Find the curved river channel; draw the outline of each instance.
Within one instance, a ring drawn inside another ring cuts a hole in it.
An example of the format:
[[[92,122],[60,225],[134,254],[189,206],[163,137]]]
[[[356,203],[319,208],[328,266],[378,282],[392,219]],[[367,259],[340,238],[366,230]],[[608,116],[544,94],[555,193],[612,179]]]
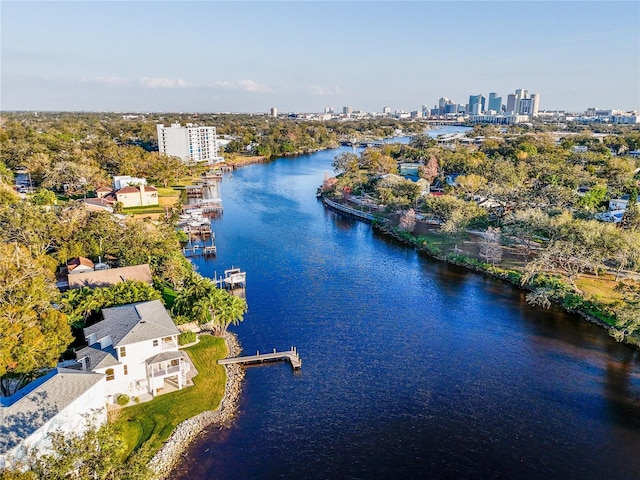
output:
[[[297,346],[303,362],[301,372],[293,373],[288,362],[248,367],[238,414],[231,429],[207,431],[192,445],[171,478],[256,479],[295,478],[310,479],[640,479],[640,357],[632,348],[615,342],[602,329],[557,309],[546,310],[527,306],[523,293],[505,283],[427,258],[379,235],[368,225],[326,210],[314,196],[335,155],[346,148],[243,167],[222,181],[223,217],[212,222],[218,248],[217,258],[194,260],[201,274],[210,276],[234,265],[246,271],[248,311],[242,324],[234,328],[246,354]]]

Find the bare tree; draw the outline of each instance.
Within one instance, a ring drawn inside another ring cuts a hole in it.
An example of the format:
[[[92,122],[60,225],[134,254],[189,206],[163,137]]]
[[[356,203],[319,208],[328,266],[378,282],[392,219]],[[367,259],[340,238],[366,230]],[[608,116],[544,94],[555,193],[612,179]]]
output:
[[[399,223],[399,229],[402,231],[411,232],[415,229],[416,223],[416,214],[414,209],[410,209],[404,213],[401,217]]]
[[[484,258],[488,262],[495,266],[495,263],[501,261],[503,252],[500,240],[500,228],[489,227],[483,235],[482,239],[479,244],[480,256]]]

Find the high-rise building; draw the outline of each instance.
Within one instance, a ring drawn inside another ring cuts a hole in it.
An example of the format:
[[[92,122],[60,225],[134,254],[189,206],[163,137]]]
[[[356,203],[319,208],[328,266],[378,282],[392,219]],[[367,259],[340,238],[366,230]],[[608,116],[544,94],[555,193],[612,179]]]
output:
[[[454,114],[459,112],[460,107],[459,105],[452,102],[446,105],[445,104],[445,109],[444,114]]]
[[[387,106],[384,106],[382,112],[384,114],[390,114],[391,112],[391,107]]]
[[[518,89],[516,89],[515,94],[516,99],[515,104],[515,113],[520,114],[524,107],[524,109],[528,109],[529,108],[528,101],[526,107],[521,106],[521,102],[526,99],[529,99],[529,95],[528,90]]]
[[[485,110],[485,97],[481,94],[477,95],[471,95],[469,98],[469,107],[467,113],[471,115],[477,115],[482,114]]]
[[[490,94],[489,92],[488,105],[488,110],[490,111],[494,111],[498,113],[500,113],[502,108],[502,97],[498,97],[496,93],[495,92],[491,92]]]
[[[533,94],[531,95],[532,103],[532,110],[531,115],[533,116],[537,116],[539,111],[539,106],[540,94]]]
[[[270,116],[275,117],[277,117],[278,113],[277,112],[277,108],[275,107],[271,107],[270,110]]]
[[[454,105],[454,102],[450,99],[446,97],[441,97],[439,100],[438,105],[439,115],[443,115],[447,113],[451,113],[452,107],[450,106]]]
[[[531,98],[524,98],[520,100],[519,105],[518,111],[517,113],[521,115],[532,115],[532,112],[533,102]]]
[[[166,127],[162,124],[157,124],[158,145],[160,154],[175,156],[180,158],[184,161],[216,163],[225,160],[219,154],[216,128],[211,126],[200,126],[193,124],[187,124],[184,128],[178,123],[174,123],[170,127]]]
[[[514,94],[508,94],[507,97],[506,112],[510,112],[515,113],[516,111],[516,95]]]
[[[344,106],[343,109],[343,114],[347,115],[351,115],[353,111],[352,107],[350,106]]]

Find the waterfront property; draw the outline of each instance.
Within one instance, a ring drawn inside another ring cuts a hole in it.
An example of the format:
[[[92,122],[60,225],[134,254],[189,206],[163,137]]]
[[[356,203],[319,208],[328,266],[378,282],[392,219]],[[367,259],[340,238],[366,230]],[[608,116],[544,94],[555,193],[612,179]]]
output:
[[[219,156],[219,149],[216,131],[216,128],[212,126],[200,126],[189,123],[184,127],[178,123],[174,123],[170,127],[166,127],[162,124],[157,125],[158,146],[160,154],[176,156],[180,158],[184,161],[195,162],[205,162],[213,164],[221,162],[225,159]]]
[[[187,374],[191,366],[185,353],[178,350],[177,337],[180,333],[160,301],[151,301],[102,309],[103,320],[83,330],[88,346],[76,352],[76,359],[81,365],[83,371],[90,371],[106,375],[105,395],[109,403],[115,402],[119,394],[134,396],[148,394],[155,395],[165,389],[181,389],[187,385]]]
[[[87,203],[96,208],[102,208],[111,207],[113,210],[113,205],[117,202],[121,203],[123,208],[140,207],[145,207],[153,205],[158,205],[158,188],[141,183],[137,185],[127,185],[121,188],[111,189],[104,187],[100,187],[96,192],[98,198],[91,202]]]

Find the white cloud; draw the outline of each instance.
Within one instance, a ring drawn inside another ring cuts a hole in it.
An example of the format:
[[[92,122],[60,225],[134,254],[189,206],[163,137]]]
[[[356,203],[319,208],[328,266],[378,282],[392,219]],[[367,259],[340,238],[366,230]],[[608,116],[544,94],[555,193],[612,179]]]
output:
[[[241,90],[252,92],[271,92],[272,88],[265,84],[260,84],[252,80],[241,80],[237,82]]]
[[[227,81],[216,81],[210,84],[209,86],[214,89],[219,89],[241,91],[263,93],[272,91],[272,88],[268,85],[259,83],[252,80],[245,79],[233,82]]]
[[[146,87],[151,88],[192,88],[196,86],[196,85],[190,82],[180,79],[172,79],[152,77],[142,77],[139,81],[140,84]]]
[[[232,81],[216,81],[206,84],[201,85],[182,79],[175,79],[159,77],[143,77],[136,79],[131,79],[115,76],[99,76],[88,79],[83,79],[82,81],[106,86],[115,87],[140,86],[151,89],[169,89],[206,88],[217,90],[226,90],[258,93],[273,92],[272,88],[268,85],[259,83],[253,80],[247,79]]]
[[[91,81],[97,84],[116,87],[125,85],[129,83],[129,80],[125,78],[114,76],[100,76],[94,77]]]

